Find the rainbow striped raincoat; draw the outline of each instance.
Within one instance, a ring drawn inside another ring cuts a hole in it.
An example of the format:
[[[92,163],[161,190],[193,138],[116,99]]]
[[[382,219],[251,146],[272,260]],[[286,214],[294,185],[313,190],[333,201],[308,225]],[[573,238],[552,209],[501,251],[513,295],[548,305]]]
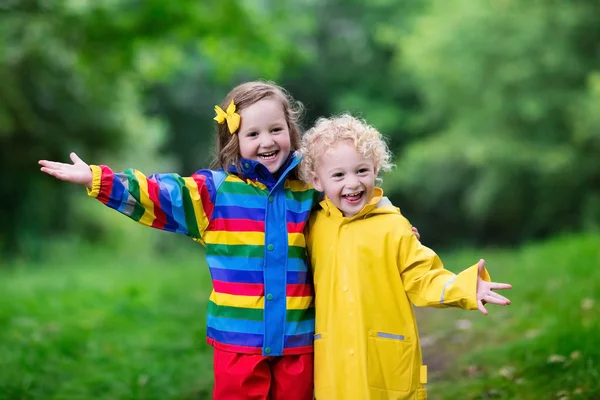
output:
[[[305,242],[303,231],[311,210],[319,199],[319,193],[301,181],[286,178],[301,160],[292,154],[277,180],[260,162],[242,159],[245,179],[240,179],[234,166],[228,171],[201,170],[189,177],[182,177],[176,174],[145,175],[135,169],[116,174],[108,166],[91,166],[93,174],[93,187],[88,193],[110,207],[146,226],[187,235],[204,245],[213,285],[207,311],[207,342],[214,346],[231,352],[276,356],[312,352],[315,319],[312,278],[307,268]]]

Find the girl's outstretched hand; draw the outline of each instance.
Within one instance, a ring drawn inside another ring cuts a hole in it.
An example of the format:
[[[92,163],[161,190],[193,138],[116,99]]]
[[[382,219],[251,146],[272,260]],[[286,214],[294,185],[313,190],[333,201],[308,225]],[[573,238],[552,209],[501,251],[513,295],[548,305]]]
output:
[[[415,235],[418,240],[420,240],[420,233],[419,233],[417,228],[416,227],[412,227],[412,231],[414,235]]]
[[[485,261],[480,258],[478,265],[478,271],[477,292],[476,296],[479,311],[485,315],[488,315],[488,312],[484,306],[487,303],[491,303],[505,306],[510,304],[510,300],[505,297],[494,292],[494,290],[510,289],[513,287],[509,284],[490,282],[485,281],[481,278],[481,274],[485,265]]]
[[[58,179],[69,182],[86,186],[90,189],[92,189],[92,173],[90,167],[73,152],[69,154],[73,164],[69,164],[45,160],[37,161],[42,166],[40,170]]]

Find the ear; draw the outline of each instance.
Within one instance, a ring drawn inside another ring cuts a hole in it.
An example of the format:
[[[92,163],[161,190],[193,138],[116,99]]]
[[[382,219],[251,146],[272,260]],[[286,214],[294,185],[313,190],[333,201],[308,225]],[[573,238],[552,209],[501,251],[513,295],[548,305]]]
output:
[[[317,191],[322,192],[323,192],[323,187],[321,181],[318,176],[314,173],[311,176],[311,182],[313,186]]]

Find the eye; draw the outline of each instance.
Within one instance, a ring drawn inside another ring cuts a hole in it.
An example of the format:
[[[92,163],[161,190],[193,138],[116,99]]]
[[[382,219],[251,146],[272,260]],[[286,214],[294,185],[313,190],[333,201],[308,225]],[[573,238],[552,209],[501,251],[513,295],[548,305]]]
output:
[[[358,170],[358,174],[364,174],[368,173],[369,170],[366,168],[361,168]]]
[[[245,135],[248,137],[254,137],[258,136],[258,132],[252,131],[254,132],[250,132]]]
[[[335,173],[331,176],[334,178],[341,178],[343,177],[343,173],[339,172]]]
[[[282,131],[284,129],[280,127],[275,127],[277,128],[273,128],[272,131],[273,133],[277,133]]]

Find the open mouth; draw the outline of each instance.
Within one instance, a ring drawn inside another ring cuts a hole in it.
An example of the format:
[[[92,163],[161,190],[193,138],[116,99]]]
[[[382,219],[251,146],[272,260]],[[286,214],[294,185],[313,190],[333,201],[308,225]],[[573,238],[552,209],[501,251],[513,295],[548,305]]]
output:
[[[279,152],[280,151],[273,151],[271,152],[258,154],[258,157],[263,160],[271,160],[275,158]]]
[[[342,198],[346,201],[350,203],[355,203],[359,202],[362,198],[364,194],[364,191],[358,191],[352,193],[344,194],[343,193]]]

